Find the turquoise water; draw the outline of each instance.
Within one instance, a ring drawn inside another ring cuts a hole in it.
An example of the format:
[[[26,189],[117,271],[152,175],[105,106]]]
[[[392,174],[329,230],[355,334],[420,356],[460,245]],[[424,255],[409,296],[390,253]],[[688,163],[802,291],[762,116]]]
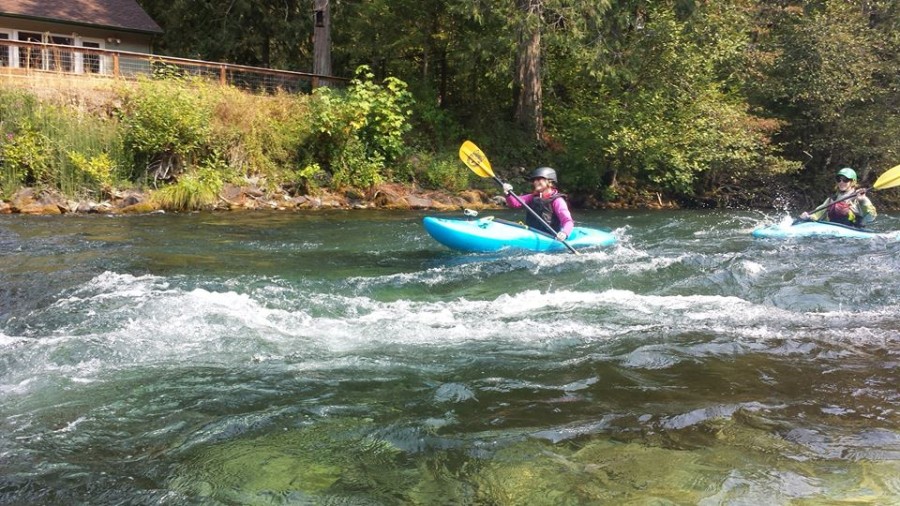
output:
[[[897,389],[900,354],[900,240],[760,240],[749,237],[753,227],[785,218],[773,212],[580,212],[578,224],[611,229],[620,240],[616,247],[581,254],[460,255],[430,240],[421,225],[422,212],[339,211],[307,213],[243,213],[128,216],[0,217],[0,504],[897,504],[900,500],[900,400]],[[900,216],[880,216],[880,230],[900,230]],[[519,214],[501,211],[496,216],[516,220]]]

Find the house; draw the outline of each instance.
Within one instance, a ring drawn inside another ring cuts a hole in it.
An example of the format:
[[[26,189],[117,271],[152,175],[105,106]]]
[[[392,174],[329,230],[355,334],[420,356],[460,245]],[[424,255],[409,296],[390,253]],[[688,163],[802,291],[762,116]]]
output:
[[[153,36],[163,33],[162,29],[141,7],[136,0],[0,0],[0,67],[82,73],[109,73],[110,59],[101,50],[151,53]],[[77,51],[39,45],[35,43],[82,47],[86,51]]]

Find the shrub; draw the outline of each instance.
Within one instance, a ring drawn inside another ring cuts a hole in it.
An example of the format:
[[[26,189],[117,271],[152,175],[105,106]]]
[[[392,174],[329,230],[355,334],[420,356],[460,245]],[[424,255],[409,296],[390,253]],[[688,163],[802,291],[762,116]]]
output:
[[[385,79],[383,86],[372,82],[373,75],[366,66],[357,69],[357,75],[347,90],[335,90],[331,88],[319,88],[314,95],[312,121],[316,134],[308,148],[314,161],[331,170],[333,176],[332,185],[370,186],[384,180],[383,167],[400,159],[404,151],[403,135],[410,129],[409,120],[412,97],[403,82],[394,78]]]
[[[333,171],[332,184],[336,189],[344,186],[363,187],[371,187],[383,181],[381,171],[384,166],[384,158],[379,152],[367,154],[365,146],[361,140],[351,137],[333,161]]]
[[[113,183],[113,176],[116,168],[114,163],[110,156],[105,152],[89,157],[77,151],[69,151],[67,154],[73,166],[88,179],[105,191],[109,190]]]
[[[19,185],[36,185],[60,190],[66,194],[75,194],[83,190],[98,189],[104,185],[110,185],[119,177],[118,170],[130,165],[130,159],[123,147],[118,122],[66,105],[55,105],[52,100],[41,102],[32,95],[19,90],[0,90],[0,150],[3,192],[12,193]],[[102,165],[106,173],[99,179]]]
[[[306,194],[315,193],[322,184],[325,174],[324,172],[318,164],[313,163],[302,168],[302,169],[295,171],[292,179],[297,182],[296,183],[297,188]]]
[[[425,187],[436,189],[442,189],[450,191],[458,191],[468,188],[471,184],[470,176],[472,172],[462,165],[456,156],[446,154],[440,155],[432,155],[418,152],[413,163],[416,165],[415,172],[417,178]]]
[[[124,103],[118,115],[125,129],[125,145],[135,153],[135,161],[145,166],[131,176],[136,180],[150,175],[161,180],[177,174],[210,144],[210,124],[212,113],[208,98],[208,84],[198,81],[154,81],[145,79],[138,81],[137,87],[125,89]],[[149,174],[150,168],[155,168],[155,174]]]
[[[154,200],[164,209],[180,211],[199,210],[214,207],[224,183],[221,177],[221,168],[211,164],[206,164],[197,170],[183,173],[175,183],[163,187],[154,194]]]
[[[261,175],[271,181],[292,179],[297,166],[306,166],[309,162],[302,147],[311,139],[312,129],[309,119],[309,96],[281,93],[274,95],[252,95],[230,87],[220,87],[215,96],[213,110],[212,135],[213,141],[222,151],[228,164],[238,173],[248,176]]]
[[[40,182],[47,183],[50,176],[49,140],[26,121],[15,133],[7,132],[0,147],[0,156],[4,170],[5,187],[11,192],[20,185],[33,185]]]

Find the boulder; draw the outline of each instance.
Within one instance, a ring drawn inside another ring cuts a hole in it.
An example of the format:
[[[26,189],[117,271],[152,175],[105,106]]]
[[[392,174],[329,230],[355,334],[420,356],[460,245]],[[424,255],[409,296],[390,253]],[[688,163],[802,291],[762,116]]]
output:
[[[20,210],[34,203],[35,203],[35,190],[32,188],[21,188],[11,197],[10,202],[11,207],[15,210]]]
[[[395,208],[404,208],[408,207],[408,203],[404,199],[404,195],[391,186],[383,185],[375,189],[370,200],[376,207]]]
[[[242,193],[247,196],[255,198],[260,198],[266,195],[264,191],[258,187],[254,186],[246,186],[241,188]]]
[[[98,204],[93,202],[83,201],[77,204],[73,212],[82,213],[94,213],[98,212],[97,209]]]
[[[118,204],[120,208],[125,208],[134,206],[144,201],[143,195],[130,192],[124,196]]]
[[[405,199],[409,207],[413,209],[428,209],[434,207],[434,200],[430,198],[412,195],[405,197]]]
[[[482,191],[478,190],[467,190],[460,193],[459,195],[467,204],[482,205],[490,201],[491,197]]]
[[[57,204],[43,204],[39,202],[33,202],[19,209],[19,213],[23,214],[42,215],[58,215],[63,213],[62,209]]]
[[[118,213],[123,214],[136,214],[151,213],[159,209],[157,205],[149,201],[140,201],[136,203],[128,206],[118,209]]]

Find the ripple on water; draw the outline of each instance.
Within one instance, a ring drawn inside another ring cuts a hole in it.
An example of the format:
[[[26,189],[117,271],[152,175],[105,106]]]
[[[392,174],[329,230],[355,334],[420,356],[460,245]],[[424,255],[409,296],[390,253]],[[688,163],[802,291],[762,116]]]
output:
[[[896,371],[899,322],[896,243],[755,242],[746,234],[756,216],[613,213],[596,218],[615,227],[621,242],[614,248],[574,255],[458,255],[433,248],[417,225],[386,218],[391,241],[352,220],[322,227],[323,218],[281,217],[273,222],[206,225],[218,218],[171,217],[172,229],[117,219],[121,234],[87,233],[74,237],[84,255],[65,255],[68,240],[35,239],[0,228],[0,244],[20,244],[6,251],[0,279],[14,281],[16,289],[1,296],[7,320],[0,323],[0,450],[12,471],[0,478],[0,503],[41,503],[36,487],[87,504],[117,494],[115,502],[155,501],[157,492],[187,502],[542,504],[546,503],[805,504],[844,502],[891,504],[899,497]],[[30,287],[4,269],[28,271],[37,265],[45,275]],[[78,264],[59,283],[65,264]],[[339,244],[348,229],[354,243]]]

